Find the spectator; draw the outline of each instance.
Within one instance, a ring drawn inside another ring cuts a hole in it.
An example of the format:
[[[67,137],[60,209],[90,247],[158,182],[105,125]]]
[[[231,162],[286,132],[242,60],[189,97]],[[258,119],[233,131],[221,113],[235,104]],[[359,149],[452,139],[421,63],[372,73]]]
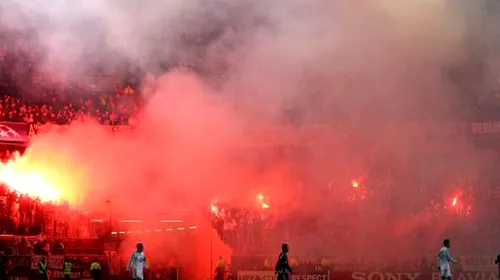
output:
[[[225,279],[226,267],[226,263],[222,257],[219,257],[219,260],[218,260],[216,269],[215,274],[215,279],[218,280],[223,280]]]
[[[24,237],[22,237],[18,247],[18,254],[21,255],[27,255],[29,250],[29,247],[27,239]]]
[[[50,246],[47,240],[43,240],[42,245],[42,254],[48,256],[50,255]]]
[[[98,280],[100,279],[101,271],[101,267],[100,263],[99,263],[97,258],[95,258],[91,265],[90,270],[93,280]]]
[[[63,240],[57,240],[55,244],[54,245],[53,249],[54,249],[53,253],[56,254],[64,255],[64,245],[62,241]]]

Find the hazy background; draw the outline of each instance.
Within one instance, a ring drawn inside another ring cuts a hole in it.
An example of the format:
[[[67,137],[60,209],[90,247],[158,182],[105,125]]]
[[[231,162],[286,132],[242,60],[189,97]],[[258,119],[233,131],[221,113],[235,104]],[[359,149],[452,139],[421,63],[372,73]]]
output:
[[[310,235],[330,223],[323,207],[348,194],[351,180],[366,177],[370,171],[365,168],[368,155],[374,154],[400,169],[402,176],[410,181],[414,173],[476,173],[490,163],[490,156],[479,153],[467,142],[450,135],[421,139],[397,126],[386,126],[385,121],[424,122],[469,120],[491,117],[498,105],[498,20],[499,4],[494,1],[450,1],[440,0],[300,1],[156,0],[18,1],[4,0],[0,5],[0,28],[25,32],[39,48],[39,61],[33,65],[33,72],[57,77],[57,83],[63,85],[78,81],[93,84],[99,91],[114,88],[116,68],[129,80],[141,81],[149,100],[131,132],[114,136],[90,121],[74,123],[64,132],[52,130],[37,137],[17,165],[21,168],[31,165],[57,173],[52,181],[66,197],[91,209],[105,207],[104,200],[111,199],[118,208],[139,204],[142,211],[153,212],[181,206],[194,209],[214,199],[251,204],[257,193],[266,193],[280,212],[300,211],[318,219],[318,227],[311,229]],[[329,124],[332,128],[326,133],[314,134],[315,145],[288,157],[273,149],[264,157],[253,149],[257,139],[273,136],[264,128],[285,124],[292,133],[314,124]],[[427,216],[418,221],[390,222],[385,218],[357,230],[361,238],[371,233],[367,229],[408,233],[429,220]],[[421,150],[439,151],[457,145],[456,159],[436,167],[442,160],[441,153],[431,153],[420,159]],[[416,190],[412,184],[399,184],[394,192],[404,201],[410,200]],[[27,92],[37,92],[39,85],[19,81]],[[381,245],[388,241],[372,239]]]

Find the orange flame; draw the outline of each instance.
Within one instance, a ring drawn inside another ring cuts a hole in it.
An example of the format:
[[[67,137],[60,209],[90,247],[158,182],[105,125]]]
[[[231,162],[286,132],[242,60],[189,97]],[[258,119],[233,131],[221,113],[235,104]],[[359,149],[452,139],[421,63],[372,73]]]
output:
[[[262,208],[266,209],[270,207],[268,204],[264,203],[262,203]]]
[[[455,196],[452,201],[452,205],[454,208],[457,204],[458,198]]]
[[[13,159],[4,164],[0,164],[0,182],[22,194],[27,194],[32,197],[36,197],[45,202],[49,201],[58,202],[64,199],[72,203],[74,197],[71,190],[76,186],[68,184],[74,181],[69,173],[63,172],[54,166],[49,166],[31,161],[25,157],[21,157],[17,152]]]

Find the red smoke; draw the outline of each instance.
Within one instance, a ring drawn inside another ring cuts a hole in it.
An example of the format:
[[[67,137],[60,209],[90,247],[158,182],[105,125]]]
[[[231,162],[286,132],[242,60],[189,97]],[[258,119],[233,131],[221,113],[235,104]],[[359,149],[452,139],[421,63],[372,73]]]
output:
[[[253,205],[252,198],[257,190],[264,190],[271,196],[293,186],[293,180],[286,180],[290,173],[284,164],[278,161],[272,162],[274,168],[259,173],[255,172],[258,162],[247,154],[240,143],[253,143],[253,139],[247,135],[245,125],[229,104],[219,98],[194,75],[184,71],[179,71],[161,77],[156,84],[157,91],[139,116],[139,122],[135,127],[113,134],[106,128],[90,120],[75,122],[67,127],[47,126],[40,135],[35,137],[23,156],[17,158],[0,169],[0,179],[19,191],[40,197],[44,200],[67,200],[73,205],[93,211],[105,211],[105,200],[111,200],[116,213],[129,212],[153,213],[182,207],[194,209],[210,203],[209,198],[216,197],[221,201],[236,201],[248,205]],[[136,210],[128,206],[148,202]],[[269,201],[262,200],[262,207],[267,209]],[[282,197],[281,203],[286,204],[287,197]]]

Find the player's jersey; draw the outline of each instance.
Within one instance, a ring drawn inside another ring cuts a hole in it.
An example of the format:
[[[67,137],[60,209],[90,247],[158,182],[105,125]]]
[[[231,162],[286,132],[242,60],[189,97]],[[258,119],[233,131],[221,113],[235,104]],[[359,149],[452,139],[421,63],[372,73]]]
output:
[[[148,267],[147,266],[146,259],[144,253],[145,252],[137,252],[137,251],[132,254],[128,264],[127,269],[131,267],[132,265],[134,276],[134,278],[144,279],[143,278],[142,274],[144,266]]]
[[[439,252],[438,255],[438,266],[441,268],[445,267],[449,267],[450,263],[455,261],[451,256],[449,249],[446,247],[442,247]]]

